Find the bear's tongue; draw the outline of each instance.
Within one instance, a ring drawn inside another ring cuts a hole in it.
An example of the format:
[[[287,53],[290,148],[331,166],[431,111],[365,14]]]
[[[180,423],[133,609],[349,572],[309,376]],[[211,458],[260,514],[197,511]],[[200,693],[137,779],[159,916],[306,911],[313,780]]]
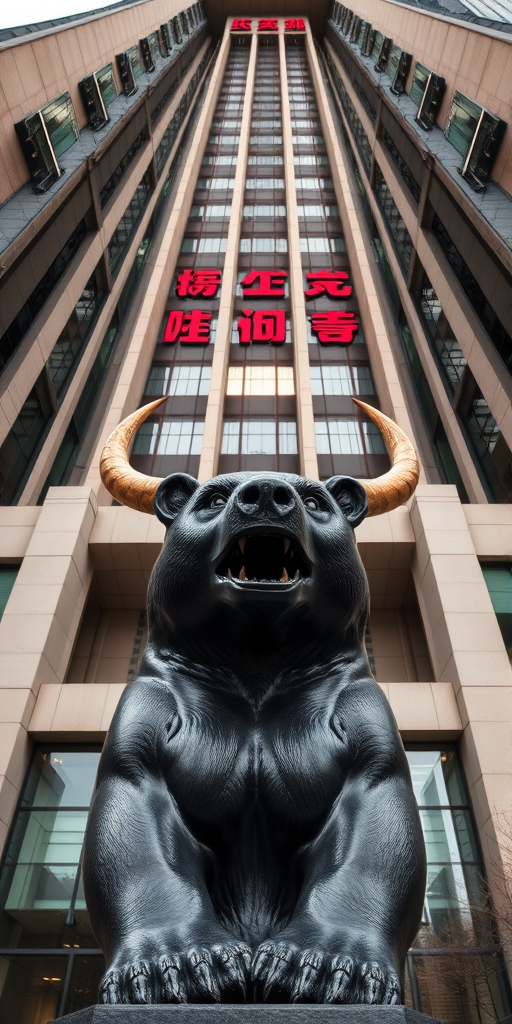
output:
[[[256,536],[247,536],[243,551],[243,558],[244,566],[240,573],[239,579],[256,580],[278,580],[284,582],[288,581],[288,574],[284,564],[285,557],[283,537],[277,536]],[[245,576],[242,574],[245,569]]]

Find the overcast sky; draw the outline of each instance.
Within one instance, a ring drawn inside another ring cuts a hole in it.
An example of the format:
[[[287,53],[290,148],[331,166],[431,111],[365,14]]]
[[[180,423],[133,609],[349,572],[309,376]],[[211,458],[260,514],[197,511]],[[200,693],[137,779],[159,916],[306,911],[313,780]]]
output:
[[[26,25],[30,23],[56,19],[65,16],[87,12],[99,8],[108,6],[108,0],[99,3],[94,0],[41,0],[18,0],[14,3],[10,3],[5,0],[0,5],[0,28],[6,28]]]

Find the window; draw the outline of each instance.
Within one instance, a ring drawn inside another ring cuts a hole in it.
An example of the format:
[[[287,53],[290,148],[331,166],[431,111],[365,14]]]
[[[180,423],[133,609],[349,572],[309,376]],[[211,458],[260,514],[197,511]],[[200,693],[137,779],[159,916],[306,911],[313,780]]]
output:
[[[250,137],[250,145],[262,145],[260,146],[266,145],[271,146],[278,145],[282,145],[283,139],[281,135],[258,135]]]
[[[240,253],[288,253],[287,238],[262,238],[257,236],[253,236],[249,238],[242,238],[240,241]]]
[[[421,64],[420,62],[416,62],[412,81],[409,93],[409,97],[418,108],[421,104],[427,83],[431,73],[429,69]]]
[[[404,273],[408,272],[413,249],[413,243],[408,231],[380,169],[376,166],[375,184],[374,189],[377,201],[387,227],[392,242]]]
[[[292,142],[295,146],[306,145],[304,146],[323,145],[324,140],[323,136],[317,135],[308,135],[303,134],[292,136]]]
[[[332,181],[330,178],[316,177],[311,178],[295,178],[296,190],[320,190],[320,189],[332,191],[333,187]]]
[[[510,563],[493,565],[483,563],[481,567],[507,652],[512,662],[512,567]]]
[[[425,271],[423,269],[415,292],[416,300],[420,310],[431,350],[436,357],[443,381],[450,395],[454,393],[463,375],[467,362],[459,345],[453,334],[438,297]]]
[[[457,413],[476,455],[475,464],[482,470],[493,501],[510,502],[512,495],[512,454],[483,395],[469,370],[466,370],[464,391],[461,400],[457,406]]]
[[[291,395],[295,394],[293,367],[277,366],[267,366],[258,364],[229,368],[226,395],[244,395],[248,396]]]
[[[311,365],[310,369],[312,390],[312,395],[375,395],[376,391],[371,372],[370,366],[356,366],[340,364],[330,365],[322,364],[318,366]]]
[[[4,612],[19,570],[19,565],[0,565],[0,620]]]
[[[84,219],[78,224],[29,297],[7,330],[0,339],[0,370],[2,370],[19,346],[33,322],[75,256],[86,237],[87,231],[86,223]]]
[[[343,238],[311,237],[300,237],[300,249],[301,253],[308,253],[312,254],[319,253],[346,253],[345,242]]]
[[[161,425],[161,430],[157,448],[157,455],[201,455],[204,431],[204,421],[181,421],[164,418]]]
[[[191,253],[205,254],[206,253],[226,253],[227,238],[216,238],[206,236],[200,239],[194,238],[184,238],[182,244],[180,252],[184,254]]]
[[[211,366],[178,366],[173,369],[169,392],[169,396],[187,396],[208,395],[209,391],[211,376]]]
[[[41,112],[52,147],[57,158],[66,152],[76,141],[79,137],[79,129],[70,94],[66,92],[42,108]]]
[[[246,188],[256,190],[284,189],[285,187],[284,179],[280,178],[248,178],[246,181]]]
[[[318,455],[327,454],[335,455],[342,454],[348,454],[357,455],[366,453],[375,455],[386,454],[384,441],[377,425],[371,422],[362,422],[354,418],[348,417],[341,419],[315,420],[315,428]]]
[[[452,103],[445,129],[445,135],[454,147],[462,156],[466,156],[479,122],[483,108],[456,90]]]
[[[202,163],[203,165],[224,166],[236,167],[237,163],[237,155],[220,155],[216,156],[207,154],[203,158]]]
[[[232,208],[230,204],[220,205],[209,204],[204,206],[196,205],[192,205],[190,212],[189,219],[200,219],[205,220],[230,218]]]
[[[208,139],[208,144],[213,145],[222,145],[231,146],[238,145],[239,141],[239,135],[226,135],[228,134],[217,135],[211,134]]]
[[[317,154],[301,154],[299,155],[294,155],[293,160],[294,165],[298,166],[302,165],[307,166],[328,165],[328,159],[327,155]]]
[[[108,109],[109,105],[117,98],[117,91],[114,78],[112,64],[109,63],[98,71],[95,76],[98,85],[101,92],[104,105]]]
[[[399,151],[398,148],[387,131],[384,128],[382,136],[387,149],[416,202],[419,202],[421,192],[421,188],[419,184],[405,160]]]
[[[219,190],[229,190],[233,189],[235,182],[235,178],[229,178],[215,177],[213,178],[198,178],[196,185],[196,189],[201,190],[208,190],[212,189]]]
[[[154,364],[151,368],[148,377],[144,393],[147,395],[162,396],[166,394],[170,375],[170,367],[162,364]]]
[[[284,204],[280,205],[272,205],[245,205],[243,211],[243,215],[245,219],[262,218],[272,219],[286,216],[286,207]]]
[[[49,427],[54,418],[55,411],[50,399],[45,373],[42,373],[26,399],[11,429],[0,447],[0,503],[6,505],[15,504],[22,490],[31,469],[42,447]]]
[[[102,210],[106,205],[110,198],[124,176],[128,168],[135,157],[138,151],[145,142],[145,133],[143,129],[135,139],[100,191],[100,203]]]
[[[133,196],[111,237],[108,246],[109,263],[112,274],[118,270],[128,250],[129,246],[149,200],[152,188],[149,170],[147,171],[137,186]]]
[[[47,362],[49,375],[59,399],[63,396],[72,378],[87,344],[103,301],[103,292],[98,284],[96,272],[89,280],[77,303],[71,316],[54,346]]]
[[[98,747],[69,748],[37,745],[23,790],[0,880],[0,907],[3,943],[10,951],[2,957],[3,984],[0,999],[0,1019],[34,1022],[34,1008],[38,1006],[37,1019],[46,1020],[95,1003],[97,990],[104,968],[104,961],[89,925],[81,879],[80,860],[83,838],[95,781],[100,752]],[[33,953],[39,947],[42,953]]]
[[[267,165],[283,165],[284,161],[283,156],[277,155],[254,154],[248,156],[248,164]]]
[[[277,422],[270,420],[251,420],[224,422],[221,454],[268,455],[283,454],[297,454],[297,446],[296,423],[292,421],[283,421]]]
[[[414,944],[414,955],[408,957],[408,967],[413,976],[411,988],[419,993],[422,1012],[444,1017],[458,1024],[472,1024],[485,1019],[503,1020],[511,1011],[503,975],[501,952],[492,929],[486,905],[487,889],[465,783],[455,750],[449,747],[436,749],[429,745],[422,747],[411,744],[406,751],[425,839],[427,855],[427,889],[423,922]],[[466,948],[465,956],[451,957],[449,947]],[[436,947],[437,955],[429,955],[429,950]]]

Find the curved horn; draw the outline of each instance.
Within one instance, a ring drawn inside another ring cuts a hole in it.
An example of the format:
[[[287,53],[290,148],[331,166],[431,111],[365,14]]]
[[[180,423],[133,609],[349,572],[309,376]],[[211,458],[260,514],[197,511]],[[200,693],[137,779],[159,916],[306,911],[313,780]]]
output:
[[[137,430],[147,418],[167,397],[163,397],[142,407],[124,419],[114,430],[104,446],[100,460],[100,471],[102,482],[111,495],[118,501],[132,509],[155,515],[153,503],[156,491],[163,478],[149,477],[135,470],[129,464],[128,453],[130,444]]]
[[[385,474],[373,480],[361,480],[360,482],[366,491],[368,499],[368,517],[391,511],[407,501],[413,493],[417,485],[419,477],[419,468],[415,450],[411,442],[397,424],[378,410],[357,399],[353,400],[381,430],[391,462],[391,469]]]

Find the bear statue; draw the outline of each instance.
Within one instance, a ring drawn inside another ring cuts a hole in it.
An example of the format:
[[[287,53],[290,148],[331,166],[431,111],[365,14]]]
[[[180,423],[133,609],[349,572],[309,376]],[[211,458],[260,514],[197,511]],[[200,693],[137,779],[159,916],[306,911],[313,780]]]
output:
[[[391,709],[370,672],[364,642],[370,596],[353,531],[365,516],[394,508],[412,494],[419,474],[413,447],[399,428],[378,411],[362,406],[383,432],[393,465],[387,474],[372,482],[337,476],[323,483],[296,475],[261,472],[219,476],[202,485],[186,474],[176,473],[161,481],[137,473],[128,463],[128,445],[137,428],[158,403],[152,403],[123,421],[108,441],[102,457],[102,481],[119,502],[157,515],[166,527],[165,541],[151,577],[148,595],[149,638],[137,678],[125,688],[104,747],[85,842],[84,883],[93,929],[108,962],[100,993],[104,1003],[282,1002],[399,1004],[402,997],[405,954],[419,927],[425,890],[425,849],[407,761]]]

